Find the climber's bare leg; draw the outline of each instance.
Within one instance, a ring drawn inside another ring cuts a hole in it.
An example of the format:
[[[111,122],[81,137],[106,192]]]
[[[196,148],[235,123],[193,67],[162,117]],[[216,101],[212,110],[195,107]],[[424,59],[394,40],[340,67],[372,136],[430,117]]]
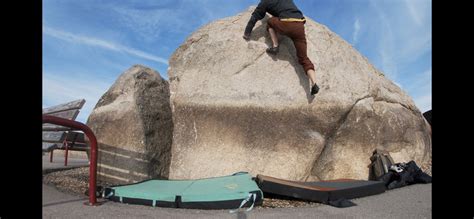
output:
[[[273,28],[269,27],[268,30],[270,34],[271,39],[273,44],[273,47],[278,47],[279,45],[278,38],[277,34]]]
[[[311,81],[311,86],[313,86],[316,82],[316,75],[314,70],[313,69],[309,69],[307,72],[307,74]]]

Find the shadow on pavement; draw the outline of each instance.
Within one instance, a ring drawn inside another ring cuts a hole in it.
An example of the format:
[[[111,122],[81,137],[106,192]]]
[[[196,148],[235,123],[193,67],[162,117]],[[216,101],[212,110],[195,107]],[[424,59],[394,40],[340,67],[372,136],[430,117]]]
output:
[[[81,201],[85,201],[89,199],[86,197],[84,198],[75,199],[64,201],[56,202],[45,204],[44,203],[43,207],[47,207],[51,206],[64,204],[74,202]]]

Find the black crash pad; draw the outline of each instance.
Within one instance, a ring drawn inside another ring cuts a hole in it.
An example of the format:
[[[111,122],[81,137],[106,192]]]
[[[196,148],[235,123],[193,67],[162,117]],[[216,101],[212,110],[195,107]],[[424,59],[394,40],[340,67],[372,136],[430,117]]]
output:
[[[302,182],[292,181],[261,175],[257,175],[256,181],[260,188],[265,193],[267,193],[296,198],[309,201],[313,201],[325,203],[330,203],[328,202],[344,199],[350,199],[379,194],[385,192],[386,188],[383,182],[379,181],[372,181],[348,179],[341,179],[325,181],[309,182]]]

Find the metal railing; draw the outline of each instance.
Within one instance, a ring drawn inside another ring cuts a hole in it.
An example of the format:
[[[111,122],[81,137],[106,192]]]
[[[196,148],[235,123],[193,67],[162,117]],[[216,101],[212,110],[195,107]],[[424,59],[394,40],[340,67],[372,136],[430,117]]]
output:
[[[97,201],[96,192],[96,187],[97,165],[97,154],[98,150],[96,137],[90,128],[84,124],[79,122],[58,117],[49,115],[42,115],[42,123],[48,123],[52,124],[59,125],[71,128],[75,130],[80,130],[84,132],[88,138],[90,143],[90,159],[89,188],[89,202],[84,203],[91,206],[98,205]]]

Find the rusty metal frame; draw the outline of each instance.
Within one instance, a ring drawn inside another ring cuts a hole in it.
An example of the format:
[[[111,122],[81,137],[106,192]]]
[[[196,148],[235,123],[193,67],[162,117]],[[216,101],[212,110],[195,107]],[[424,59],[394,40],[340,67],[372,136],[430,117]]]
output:
[[[63,147],[65,147],[65,155],[64,153],[65,158],[64,162],[64,166],[67,166],[68,156],[68,148],[69,150],[68,146],[69,146],[66,138],[63,143]]]
[[[59,125],[71,128],[75,130],[80,130],[84,132],[89,140],[90,144],[90,161],[89,170],[90,168],[89,177],[89,202],[85,202],[84,204],[92,206],[100,205],[97,201],[96,192],[96,187],[97,183],[96,179],[97,173],[97,155],[98,151],[97,144],[97,140],[94,134],[90,128],[84,124],[79,122],[58,117],[49,115],[42,115],[42,123],[48,123],[52,124]]]

